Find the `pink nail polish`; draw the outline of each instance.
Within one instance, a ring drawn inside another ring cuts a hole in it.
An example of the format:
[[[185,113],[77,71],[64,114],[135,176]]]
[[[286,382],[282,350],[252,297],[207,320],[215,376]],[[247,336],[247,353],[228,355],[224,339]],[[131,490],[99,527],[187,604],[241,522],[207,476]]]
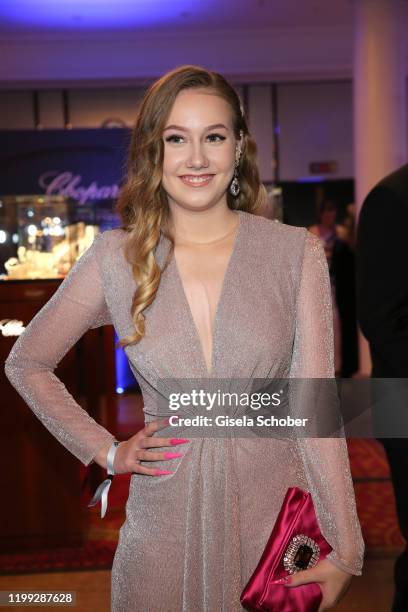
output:
[[[156,469],[155,474],[156,476],[172,474],[174,472],[167,470]]]
[[[292,582],[293,581],[291,576],[287,576],[285,582],[285,586],[287,586],[291,584]]]
[[[183,439],[173,438],[170,440],[170,444],[173,445],[182,444],[186,443],[190,441],[189,439]]]
[[[164,456],[166,460],[167,459],[177,458],[182,456],[182,453],[178,453],[166,452]]]

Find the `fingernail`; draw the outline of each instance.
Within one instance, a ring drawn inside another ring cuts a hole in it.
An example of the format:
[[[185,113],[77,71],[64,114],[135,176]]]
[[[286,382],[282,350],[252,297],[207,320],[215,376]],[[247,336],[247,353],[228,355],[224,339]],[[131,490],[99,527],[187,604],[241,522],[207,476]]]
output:
[[[156,469],[155,474],[156,476],[172,474],[174,472],[167,470]]]
[[[291,576],[287,576],[285,582],[285,586],[287,586],[291,584],[293,580]]]
[[[170,459],[180,457],[184,454],[180,453],[178,453],[166,452],[164,456],[166,460],[167,459]]]
[[[183,439],[173,438],[170,440],[170,444],[173,445],[181,444],[186,443],[190,441],[189,439]]]

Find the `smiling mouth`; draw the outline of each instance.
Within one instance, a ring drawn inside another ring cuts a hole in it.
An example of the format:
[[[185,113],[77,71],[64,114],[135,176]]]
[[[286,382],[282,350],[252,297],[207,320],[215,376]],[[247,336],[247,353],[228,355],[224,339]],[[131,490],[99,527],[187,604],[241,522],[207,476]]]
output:
[[[208,174],[206,175],[183,175],[179,176],[183,183],[189,186],[195,187],[199,187],[206,186],[211,181],[214,176],[213,174]]]

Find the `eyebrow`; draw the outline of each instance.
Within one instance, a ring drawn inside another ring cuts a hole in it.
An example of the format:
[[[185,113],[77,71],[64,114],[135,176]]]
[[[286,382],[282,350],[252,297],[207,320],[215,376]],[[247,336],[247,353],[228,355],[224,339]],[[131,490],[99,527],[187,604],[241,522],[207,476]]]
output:
[[[205,131],[210,131],[210,130],[222,128],[228,131],[228,129],[224,124],[220,123],[219,124],[215,124],[211,125],[206,128],[205,127]],[[185,132],[189,131],[188,129],[181,126],[175,125],[171,125],[164,128],[164,131],[171,129],[177,130]]]

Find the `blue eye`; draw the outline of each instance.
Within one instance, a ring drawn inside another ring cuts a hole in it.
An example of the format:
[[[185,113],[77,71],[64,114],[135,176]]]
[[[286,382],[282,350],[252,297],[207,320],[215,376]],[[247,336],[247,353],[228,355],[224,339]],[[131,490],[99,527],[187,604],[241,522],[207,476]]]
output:
[[[165,138],[165,142],[169,142],[173,143],[178,144],[183,140],[183,136],[175,134],[174,134]]]

